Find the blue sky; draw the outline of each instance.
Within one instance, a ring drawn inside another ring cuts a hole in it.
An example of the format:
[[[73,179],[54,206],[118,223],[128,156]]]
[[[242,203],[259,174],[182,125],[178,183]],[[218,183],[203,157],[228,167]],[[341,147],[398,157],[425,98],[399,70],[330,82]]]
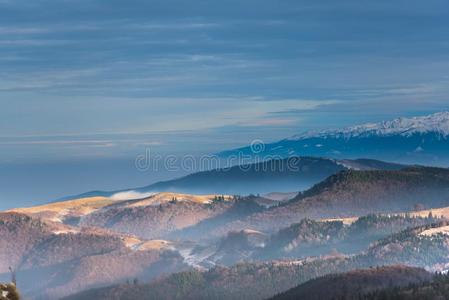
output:
[[[399,116],[419,115],[449,109],[449,2],[445,0],[420,1],[416,0],[269,1],[257,0],[202,1],[166,0],[162,1],[36,0],[0,0],[0,164],[10,172],[9,166],[38,163],[41,170],[46,173],[45,165],[97,160],[130,160],[149,146],[164,153],[213,152],[246,144],[255,138],[272,141],[310,129],[342,126],[365,121],[376,121]]]

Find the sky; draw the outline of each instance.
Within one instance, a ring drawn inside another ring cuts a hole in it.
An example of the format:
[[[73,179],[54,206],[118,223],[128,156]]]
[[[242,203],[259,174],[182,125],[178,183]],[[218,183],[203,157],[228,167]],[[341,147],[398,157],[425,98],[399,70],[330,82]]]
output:
[[[145,0],[110,1],[90,0],[0,0],[0,186],[0,207],[45,200],[91,189],[110,189],[141,185],[180,174],[151,174],[135,171],[133,160],[148,148],[164,154],[211,153],[248,144],[253,140],[274,141],[311,129],[334,128],[358,123],[379,121],[401,116],[416,116],[449,109],[449,2],[445,0],[340,0],[307,1],[303,0],[233,0],[223,1]]]

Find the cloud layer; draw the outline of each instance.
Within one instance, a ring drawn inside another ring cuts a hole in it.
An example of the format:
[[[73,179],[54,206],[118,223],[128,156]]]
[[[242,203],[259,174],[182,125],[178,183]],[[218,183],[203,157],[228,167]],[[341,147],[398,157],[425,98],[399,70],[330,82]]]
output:
[[[0,134],[3,138],[0,153],[6,159],[22,159],[35,153],[34,157],[108,156],[134,155],[142,149],[136,146],[155,142],[166,146],[166,151],[186,151],[194,145],[208,152],[243,144],[255,138],[272,140],[310,129],[343,126],[362,121],[376,121],[402,115],[408,116],[449,109],[447,96],[449,91],[449,4],[443,0],[360,1],[356,0],[311,2],[294,0],[282,1],[238,0],[188,3],[180,0],[160,1],[118,1],[81,0],[77,1],[23,0],[10,1],[2,0],[0,6]]]

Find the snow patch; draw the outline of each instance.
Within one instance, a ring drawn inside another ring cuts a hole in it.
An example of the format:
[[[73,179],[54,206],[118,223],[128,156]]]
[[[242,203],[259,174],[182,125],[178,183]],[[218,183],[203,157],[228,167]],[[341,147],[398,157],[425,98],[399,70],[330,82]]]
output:
[[[203,266],[204,264],[212,266],[216,264],[212,261],[208,259],[212,254],[213,256],[213,252],[206,251],[205,253],[199,254],[193,254],[193,248],[185,248],[183,249],[178,249],[179,254],[183,257],[185,263],[197,269],[202,270],[206,270],[208,269]]]
[[[70,229],[61,229],[63,230],[59,230],[53,231],[53,234],[58,235],[72,233],[76,233],[80,232],[78,230]]]

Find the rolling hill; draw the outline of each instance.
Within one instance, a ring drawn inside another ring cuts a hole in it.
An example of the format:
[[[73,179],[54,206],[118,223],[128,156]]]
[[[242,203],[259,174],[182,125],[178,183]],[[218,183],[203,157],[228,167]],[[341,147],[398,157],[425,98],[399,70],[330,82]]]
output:
[[[441,270],[441,266],[447,265],[449,261],[447,256],[449,236],[440,234],[435,242],[435,237],[424,236],[419,234],[431,226],[423,226],[412,229],[408,229],[376,243],[360,254],[347,256],[336,253],[331,255],[301,259],[280,260],[260,262],[249,262],[237,264],[230,267],[217,266],[205,271],[196,270],[172,274],[151,282],[133,286],[120,284],[98,289],[89,290],[66,298],[67,300],[140,299],[144,300],[165,299],[266,299],[287,291],[292,288],[298,286],[299,291],[293,289],[292,293],[316,290],[317,295],[327,291],[330,295],[345,295],[353,288],[362,287],[355,292],[368,292],[394,285],[401,286],[414,283],[419,283],[431,279],[432,275],[421,268],[425,266],[432,270]],[[309,281],[329,274],[329,276],[308,283]],[[351,273],[340,275],[330,275],[349,271]],[[343,283],[334,290],[334,283]],[[348,282],[346,290],[343,285]],[[414,266],[406,267],[402,265]]]
[[[411,300],[432,299],[436,299],[441,300],[449,298],[449,276],[446,274],[436,274],[432,279],[422,283],[417,283],[406,286],[397,286],[389,287],[379,290],[373,292],[366,295],[364,300],[381,300],[388,299],[386,300],[404,299]]]
[[[356,270],[341,274],[334,274],[314,279],[288,291],[274,297],[270,300],[292,300],[297,299],[320,300],[326,300],[341,299],[354,300],[363,299],[363,296],[371,292],[387,288],[392,286],[401,287],[413,284],[426,282],[432,280],[432,274],[421,268],[394,265],[367,269]]]
[[[298,194],[298,196],[288,202],[225,225],[215,229],[211,228],[210,234],[223,235],[230,231],[234,231],[245,228],[268,232],[273,232],[281,228],[286,227],[304,218],[321,219],[361,216],[373,213],[387,213],[410,212],[420,207],[424,209],[448,207],[449,203],[449,169],[418,167],[412,167],[395,171],[361,171],[349,170],[333,175],[310,189]]]
[[[163,273],[181,270],[186,267],[183,258],[169,247],[164,245],[159,241],[149,241],[97,228],[78,228],[59,223],[31,217],[18,212],[0,213],[0,281],[5,281],[10,279],[9,266],[17,272],[18,284],[22,294],[26,297],[33,296],[33,298],[54,299],[85,289],[134,278],[148,279]]]

